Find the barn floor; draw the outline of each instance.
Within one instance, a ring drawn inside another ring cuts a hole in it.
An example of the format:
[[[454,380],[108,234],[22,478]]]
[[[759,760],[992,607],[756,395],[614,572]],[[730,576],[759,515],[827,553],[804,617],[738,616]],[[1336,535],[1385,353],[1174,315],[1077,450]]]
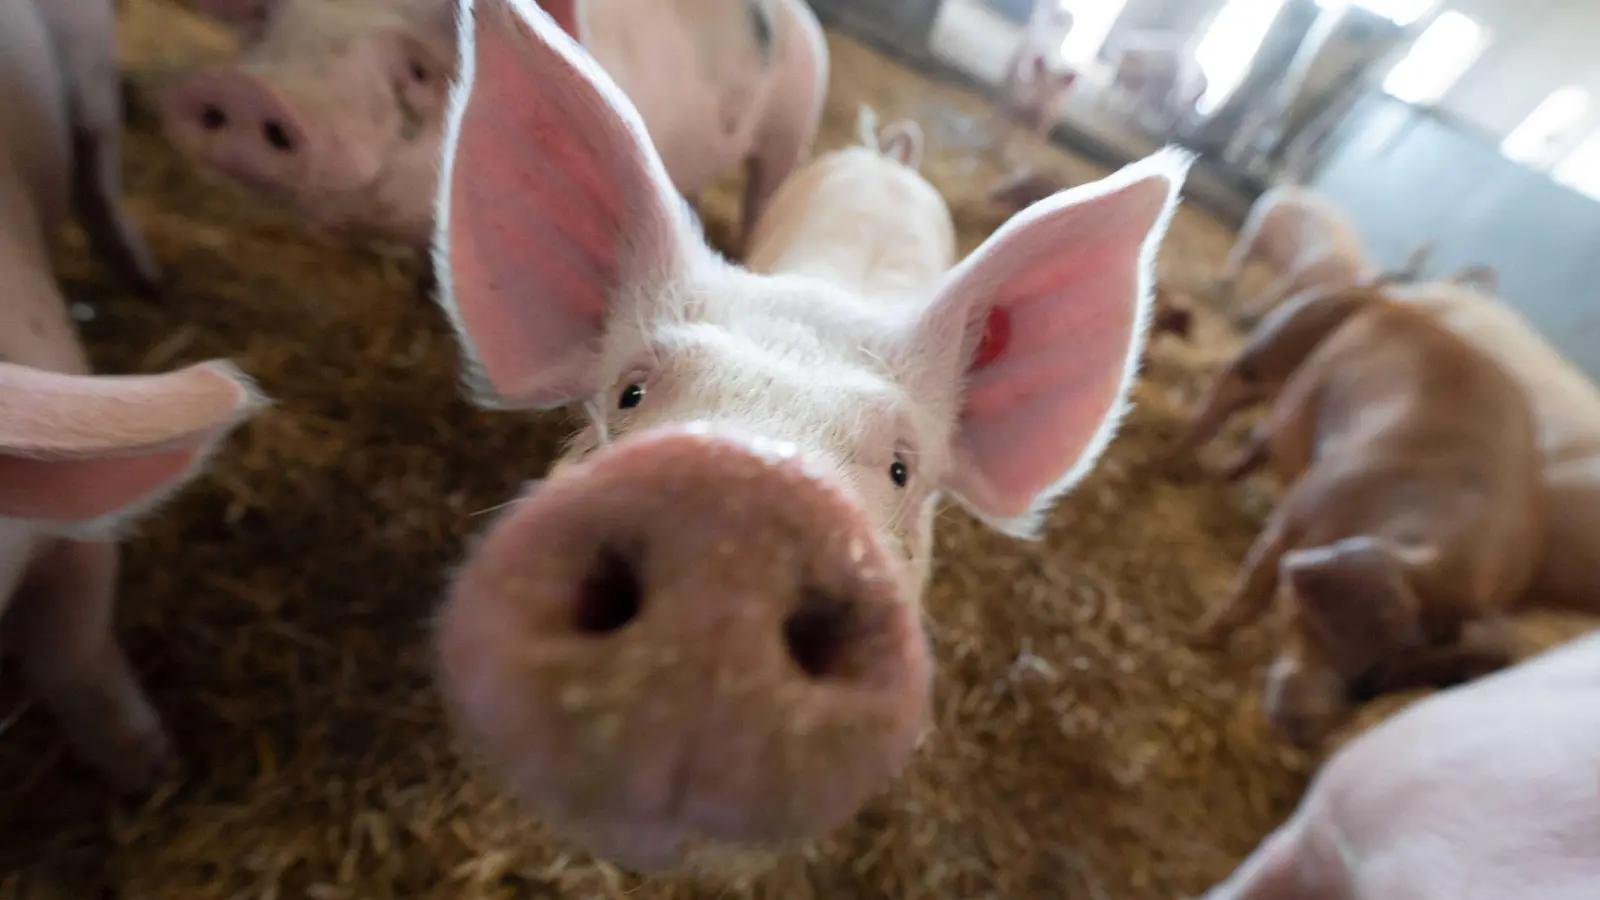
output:
[[[126,544],[120,616],[126,643],[187,758],[188,779],[141,805],[113,803],[67,758],[47,717],[20,702],[9,678],[0,697],[0,897],[235,898],[726,898],[1163,898],[1193,895],[1224,875],[1296,802],[1313,763],[1274,740],[1258,714],[1256,676],[1271,647],[1262,629],[1245,633],[1228,654],[1199,654],[1184,646],[1185,627],[1224,590],[1273,493],[1263,480],[1235,486],[1156,462],[1208,370],[1236,339],[1210,309],[1199,310],[1195,346],[1158,340],[1130,418],[1096,473],[1055,512],[1046,542],[1028,546],[989,532],[955,509],[943,515],[928,617],[938,643],[938,730],[905,778],[837,835],[743,883],[640,881],[564,847],[507,807],[460,756],[433,693],[427,625],[450,568],[489,510],[546,467],[568,423],[560,418],[477,412],[458,396],[456,348],[440,314],[414,291],[410,259],[315,242],[286,219],[196,178],[142,121],[128,140],[126,167],[130,204],[168,270],[171,286],[158,304],[131,298],[88,258],[75,232],[62,253],[65,288],[96,313],[82,328],[103,372],[157,371],[216,355],[236,358],[278,402],[231,442],[210,473]],[[821,149],[853,141],[857,102],[920,119],[931,140],[927,174],[950,198],[967,252],[1004,219],[981,195],[1000,170],[962,146],[957,121],[987,113],[979,96],[926,82],[849,39],[833,36],[833,91]],[[1232,236],[1195,209],[1181,212],[1160,256],[1170,282],[1199,285],[1220,261]],[[1031,155],[1076,184],[1104,174],[1041,145]],[[726,192],[710,199],[709,221],[734,207]]]

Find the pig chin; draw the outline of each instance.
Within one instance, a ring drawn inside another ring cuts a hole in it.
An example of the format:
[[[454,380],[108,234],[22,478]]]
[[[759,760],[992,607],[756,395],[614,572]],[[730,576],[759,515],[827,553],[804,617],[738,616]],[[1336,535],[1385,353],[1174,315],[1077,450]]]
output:
[[[917,610],[895,561],[842,485],[786,449],[700,430],[661,427],[634,434],[559,469],[496,524],[465,566],[445,606],[438,635],[444,692],[464,732],[523,803],[599,855],[648,872],[680,868],[693,847],[772,847],[818,836],[841,824],[903,770],[930,718],[931,661]]]

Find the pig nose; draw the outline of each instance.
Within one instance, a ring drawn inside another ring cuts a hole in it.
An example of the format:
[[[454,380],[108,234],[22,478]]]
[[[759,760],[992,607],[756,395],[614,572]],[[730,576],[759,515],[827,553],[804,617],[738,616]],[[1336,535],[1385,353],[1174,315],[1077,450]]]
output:
[[[290,187],[304,173],[307,137],[296,116],[271,88],[250,74],[234,69],[215,69],[196,74],[170,91],[163,99],[162,117],[170,137],[181,146],[198,152],[206,161],[224,173],[251,184],[264,187]]]
[[[888,552],[840,484],[788,449],[678,428],[639,433],[558,471],[488,534],[457,581],[439,626],[442,684],[458,721],[489,762],[531,808],[604,856],[645,871],[676,867],[697,847],[775,845],[819,835],[841,823],[904,768],[928,721],[931,664],[916,609]]]

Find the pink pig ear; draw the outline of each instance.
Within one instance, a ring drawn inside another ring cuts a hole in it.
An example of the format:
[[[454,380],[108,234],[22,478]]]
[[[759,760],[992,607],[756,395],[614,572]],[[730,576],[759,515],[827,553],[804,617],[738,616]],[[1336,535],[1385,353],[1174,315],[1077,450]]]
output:
[[[1052,195],[1017,214],[951,272],[920,327],[917,354],[964,385],[952,448],[954,468],[945,487],[990,526],[1019,537],[1035,537],[1050,503],[1086,475],[1116,432],[1136,373],[1152,310],[1155,254],[1174,214],[1192,153],[1169,147],[1102,180]]]
[[[686,207],[674,190],[637,110],[600,65],[531,0],[463,0],[459,42],[462,70],[450,102],[441,170],[434,252],[441,298],[469,358],[469,383],[480,405],[505,408],[552,407],[576,400],[597,389],[597,355],[605,323],[623,302],[644,302],[671,288],[696,249]]]
[[[215,361],[156,376],[85,376],[60,374],[0,363],[0,518],[18,519],[62,533],[96,532],[142,514],[195,476],[221,439],[266,403],[250,380],[229,362]]]

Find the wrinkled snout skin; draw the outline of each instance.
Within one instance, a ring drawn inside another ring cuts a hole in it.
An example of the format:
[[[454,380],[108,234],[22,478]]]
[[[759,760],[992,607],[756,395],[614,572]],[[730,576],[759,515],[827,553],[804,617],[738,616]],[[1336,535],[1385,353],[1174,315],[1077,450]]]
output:
[[[542,798],[540,813],[574,825],[600,852],[641,869],[667,866],[697,839],[781,844],[835,827],[902,769],[928,723],[931,665],[913,591],[842,481],[793,447],[686,426],[643,430],[561,468],[492,529],[457,582],[441,626],[442,672],[462,723],[523,794]]]
[[[159,103],[167,139],[199,165],[305,217],[315,227],[331,233],[383,238],[423,247],[431,234],[433,193],[447,87],[456,70],[453,34],[447,20],[396,5],[318,0],[283,0],[264,26],[250,26],[259,36],[237,63],[200,69],[166,89]]]
[[[1593,802],[1600,755],[1600,637],[1587,635],[1504,671],[1418,702],[1345,745],[1325,763],[1290,819],[1263,841],[1230,877],[1205,894],[1203,900],[1391,900],[1403,897],[1460,900],[1580,900],[1593,896],[1600,881],[1600,807]]]

